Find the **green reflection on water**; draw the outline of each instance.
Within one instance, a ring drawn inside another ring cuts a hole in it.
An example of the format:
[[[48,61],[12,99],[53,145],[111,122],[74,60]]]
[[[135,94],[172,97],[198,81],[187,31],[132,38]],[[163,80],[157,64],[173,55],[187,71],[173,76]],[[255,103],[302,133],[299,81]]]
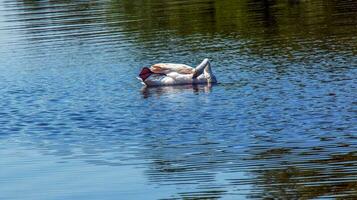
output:
[[[137,19],[137,21],[125,24],[127,29],[132,30],[137,30],[144,33],[150,30],[175,30],[176,33],[181,35],[199,33],[239,33],[242,37],[254,38],[274,36],[286,37],[295,35],[320,38],[326,36],[338,34],[342,34],[352,36],[356,35],[356,30],[349,27],[356,24],[357,17],[356,13],[357,9],[357,3],[349,1],[294,1],[278,0],[274,1],[262,0],[222,1],[205,0],[183,1],[165,1],[159,0],[147,1],[143,0],[135,1],[117,0],[111,2],[108,11],[109,15],[117,15],[121,17],[125,16],[128,19]]]
[[[287,60],[298,59],[304,62],[311,58],[300,57],[295,53],[300,51],[313,52],[324,50],[339,53],[346,53],[355,55],[357,51],[357,43],[351,41],[356,40],[357,31],[355,27],[357,23],[357,2],[345,1],[320,1],[278,0],[274,1],[260,0],[224,1],[203,0],[185,1],[164,1],[160,0],[146,1],[137,1],[115,0],[110,2],[107,12],[108,22],[127,21],[127,23],[109,23],[109,26],[133,38],[137,44],[152,50],[153,43],[163,45],[157,48],[167,50],[164,46],[179,38],[185,38],[172,45],[192,47],[186,51],[196,52],[196,48],[201,48],[208,43],[207,40],[224,39],[229,39],[214,47],[205,47],[207,52],[239,49],[237,52],[257,55],[266,57],[281,55]],[[240,45],[231,43],[233,41],[245,42]]]
[[[149,47],[153,46],[152,42],[164,44],[176,39],[184,37],[180,44],[190,45],[190,36],[206,36],[206,40],[217,36],[235,41],[246,41],[244,48],[249,48],[250,53],[274,55],[278,54],[292,56],[291,50],[317,49],[326,49],[334,51],[349,51],[355,55],[357,51],[357,46],[355,42],[357,33],[357,2],[345,0],[339,1],[332,0],[326,1],[319,0],[315,1],[283,0],[252,0],[230,1],[198,0],[187,1],[141,0],[134,1],[128,0],[113,0],[102,3],[94,1],[85,1],[80,3],[71,0],[51,2],[25,1],[18,0],[18,5],[24,7],[27,15],[32,16],[27,11],[37,13],[46,12],[46,17],[28,20],[26,19],[25,27],[30,35],[29,38],[43,40],[45,37],[37,37],[43,33],[78,31],[78,34],[60,34],[61,38],[68,38],[75,40],[82,38],[98,37],[102,35],[118,33],[126,35],[128,39],[141,46]],[[105,28],[109,32],[97,33]],[[198,44],[192,44],[192,49],[196,48]],[[228,43],[226,48],[232,48]],[[227,50],[224,48],[215,50]]]

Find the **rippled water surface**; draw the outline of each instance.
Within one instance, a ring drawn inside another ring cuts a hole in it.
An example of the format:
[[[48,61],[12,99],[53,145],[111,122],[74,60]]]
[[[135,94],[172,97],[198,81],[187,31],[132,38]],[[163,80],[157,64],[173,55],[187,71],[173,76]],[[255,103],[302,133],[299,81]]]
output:
[[[334,198],[338,199],[357,198],[357,2],[350,0],[270,0],[215,1],[211,0],[140,0],[72,1],[0,0],[0,199],[256,199],[269,198],[291,199]],[[214,85],[144,88],[135,78],[141,67],[160,62],[177,62],[194,66],[206,57],[210,58],[219,83]]]

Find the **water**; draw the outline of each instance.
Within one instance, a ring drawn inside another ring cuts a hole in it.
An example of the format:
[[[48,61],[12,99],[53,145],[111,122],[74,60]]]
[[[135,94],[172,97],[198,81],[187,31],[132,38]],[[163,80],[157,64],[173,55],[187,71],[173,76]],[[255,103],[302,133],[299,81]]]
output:
[[[197,0],[189,1],[168,0],[138,1],[121,0],[93,1],[44,1],[2,0],[0,4],[0,177],[0,199],[252,199],[271,198],[290,199],[357,198],[357,54],[357,2],[345,0],[289,1],[285,0],[265,1],[256,0],[230,1]],[[178,62],[194,66],[206,57],[210,58],[219,84],[211,86],[192,86],[145,88],[135,78],[141,67],[160,62]]]

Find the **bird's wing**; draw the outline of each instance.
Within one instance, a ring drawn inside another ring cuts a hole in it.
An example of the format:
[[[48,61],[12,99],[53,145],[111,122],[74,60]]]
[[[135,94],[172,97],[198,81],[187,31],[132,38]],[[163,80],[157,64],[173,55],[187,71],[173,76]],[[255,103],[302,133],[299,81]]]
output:
[[[157,63],[159,64],[155,64],[150,67],[150,70],[155,73],[160,73],[167,74],[172,72],[176,72],[180,74],[193,74],[195,69],[187,65],[183,64],[165,63]]]

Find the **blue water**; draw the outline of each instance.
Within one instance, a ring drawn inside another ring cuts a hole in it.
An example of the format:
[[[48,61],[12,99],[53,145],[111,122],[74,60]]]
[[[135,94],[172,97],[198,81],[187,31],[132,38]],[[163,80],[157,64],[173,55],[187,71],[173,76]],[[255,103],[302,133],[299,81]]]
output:
[[[187,1],[105,1],[95,3],[90,1],[14,1],[2,0],[0,7],[0,199],[251,199],[274,198],[290,199],[333,198],[357,198],[357,44],[357,3],[346,1],[287,2],[278,1],[267,4],[256,1],[235,2],[203,0]],[[135,77],[142,67],[161,62],[177,62],[194,66],[206,57],[211,59],[213,70],[220,83],[210,87],[206,85],[144,88]]]

